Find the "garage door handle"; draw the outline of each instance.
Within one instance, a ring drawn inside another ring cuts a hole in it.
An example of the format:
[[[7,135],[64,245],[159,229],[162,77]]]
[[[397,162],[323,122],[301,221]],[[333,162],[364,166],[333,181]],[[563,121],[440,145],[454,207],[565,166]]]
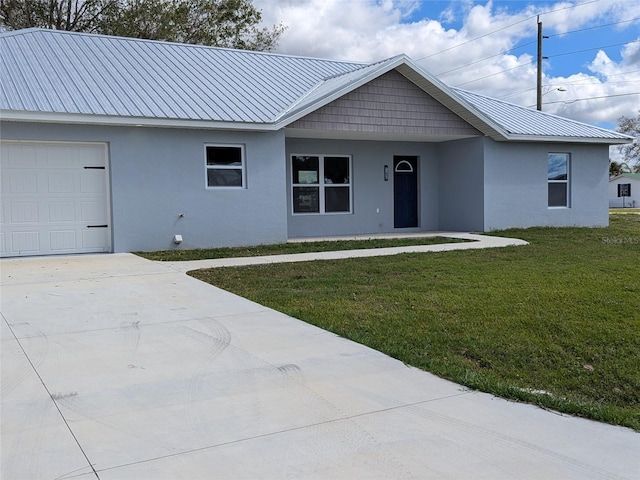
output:
[[[106,228],[109,226],[106,224],[104,225],[87,225],[87,228]]]
[[[104,171],[105,167],[103,166],[84,166],[84,169],[103,169]]]

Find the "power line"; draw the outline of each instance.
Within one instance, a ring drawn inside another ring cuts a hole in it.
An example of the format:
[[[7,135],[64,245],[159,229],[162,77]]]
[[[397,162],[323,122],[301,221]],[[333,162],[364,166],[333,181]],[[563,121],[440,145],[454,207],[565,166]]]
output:
[[[581,98],[571,100],[557,101],[549,102],[545,102],[545,105],[562,103],[565,104],[571,104],[576,102],[589,100],[610,98],[627,96],[636,95],[640,95],[640,92],[629,93],[619,94],[600,96]],[[531,108],[536,105],[532,105],[528,107]]]
[[[624,23],[632,22],[640,19],[640,16],[635,18],[606,24],[599,25],[571,31],[549,35],[548,34],[548,38],[550,38],[558,36],[562,36],[571,34],[590,30],[616,25]]]
[[[606,81],[605,83],[601,82],[559,82],[552,85],[545,85],[542,87],[552,88],[567,85],[587,86],[590,85],[602,85],[600,86],[608,85],[630,83],[640,83],[640,81],[636,80],[632,80],[630,81],[618,81],[612,82]],[[497,98],[503,99],[528,92],[536,89],[536,86],[528,89],[514,92]],[[636,71],[626,72],[627,73],[634,73],[640,71],[640,70],[634,70]],[[615,75],[621,75],[620,73]]]
[[[608,79],[613,77],[635,73],[640,72],[640,68],[635,70],[621,72],[614,74],[605,75],[607,79],[604,83],[602,82],[586,82],[582,81],[578,82],[558,82],[551,85],[543,85],[546,87],[555,87],[567,85],[597,85],[625,83],[637,83],[637,80],[612,82],[608,81]],[[507,95],[499,98],[505,98],[527,92],[535,89],[535,87],[512,93]]]
[[[491,74],[458,84],[454,86],[457,87],[478,81],[487,78],[514,70],[524,67],[533,65],[533,62],[531,62],[527,64],[523,64],[509,69],[504,70]]]
[[[508,54],[517,49],[536,43],[536,41],[534,40],[521,45],[516,46],[510,49],[466,64],[437,74],[437,76],[444,75],[484,61],[489,59]],[[618,24],[631,22],[636,20],[640,20],[640,17],[631,19],[586,28],[563,33],[564,34],[555,34],[545,37],[548,38],[580,32],[593,29],[601,28]],[[619,44],[603,46],[587,50],[582,50],[575,52],[571,52],[548,56],[548,58],[584,52],[592,50],[597,50],[603,48],[608,48],[635,42],[626,42]]]
[[[483,58],[460,66],[446,71],[435,74],[438,76],[444,75],[493,58],[510,53],[515,50],[537,42],[533,41],[521,45],[516,46],[508,50],[492,55]],[[626,23],[632,22],[636,20],[640,20],[640,16],[635,18],[614,22],[562,33],[550,35],[545,38],[548,38],[575,33],[595,29]],[[608,48],[625,44],[626,42],[622,44],[610,45],[603,47],[594,48],[593,50],[601,48]],[[552,55],[554,56],[559,56],[572,54],[573,52],[567,53]],[[438,53],[425,57],[419,58],[417,61],[436,55]],[[510,27],[508,26],[491,33],[495,33]],[[584,52],[590,50],[583,50],[574,53]],[[523,22],[521,21],[511,25],[512,26]],[[459,44],[448,49],[456,48]],[[464,43],[468,43],[475,40],[474,39]],[[482,36],[475,38],[478,39],[484,37]],[[561,10],[573,7],[566,7]],[[580,5],[575,5],[575,7]]]
[[[540,13],[528,17],[524,19],[491,32],[482,35],[453,46],[441,51],[416,59],[416,61],[420,61],[446,52],[456,48],[467,44],[480,39],[507,29],[520,24],[538,16],[565,10],[599,2],[601,0],[591,0],[586,2]]]
[[[640,40],[634,40],[636,41],[625,42],[614,44],[603,46],[595,47],[587,49],[579,50],[570,52],[566,52],[547,56],[547,58],[552,58],[561,56],[574,55],[572,54],[582,53],[595,50],[599,50],[618,46],[636,43]]]
[[[613,47],[617,46],[630,44],[638,42],[638,40],[635,41],[627,42],[591,48],[577,51],[560,53],[560,54],[551,55],[545,58],[553,58],[555,57],[571,55],[579,53]],[[476,81],[503,73],[532,64],[532,61],[528,64],[524,64],[519,66],[504,70],[482,77],[466,82],[455,85],[457,86],[466,85],[464,84],[472,83]],[[464,66],[439,74],[440,75],[454,71],[464,67]],[[467,66],[472,64],[468,64]]]
[[[532,41],[521,45],[517,46],[510,49],[506,51],[495,54],[475,61],[455,68],[447,71],[436,74],[436,76],[444,75],[452,72],[484,61],[498,56],[505,55],[515,50],[537,42]]]
[[[628,71],[605,75],[607,79],[618,76],[630,74],[640,72],[640,68],[635,70]],[[581,81],[582,82],[559,82],[554,84],[554,86],[561,85],[575,85],[586,84],[584,85],[593,84],[598,84],[595,82],[586,83]],[[621,83],[619,82],[608,82],[607,80],[607,83]]]

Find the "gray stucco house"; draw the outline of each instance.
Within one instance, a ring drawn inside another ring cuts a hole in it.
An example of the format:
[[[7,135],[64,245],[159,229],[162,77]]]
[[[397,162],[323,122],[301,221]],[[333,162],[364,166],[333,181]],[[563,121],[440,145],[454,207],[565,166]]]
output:
[[[2,181],[1,256],[8,256],[246,245],[283,242],[293,237],[449,230],[478,231],[541,225],[608,225],[608,146],[631,141],[624,135],[446,86],[403,55],[371,64],[346,62],[38,29],[0,33],[0,92]]]

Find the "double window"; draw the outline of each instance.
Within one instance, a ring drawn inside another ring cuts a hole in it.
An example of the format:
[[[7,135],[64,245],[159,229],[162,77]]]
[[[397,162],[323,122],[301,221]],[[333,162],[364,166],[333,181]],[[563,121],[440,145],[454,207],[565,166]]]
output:
[[[245,188],[244,157],[244,148],[240,145],[205,145],[206,183],[208,188],[224,187],[241,188]]]
[[[351,157],[342,155],[293,155],[291,159],[292,163],[292,201],[294,214],[306,214],[351,213],[352,209],[351,196]]]
[[[548,153],[548,207],[569,207],[569,200],[570,190],[569,186],[570,166],[570,155],[566,153]]]

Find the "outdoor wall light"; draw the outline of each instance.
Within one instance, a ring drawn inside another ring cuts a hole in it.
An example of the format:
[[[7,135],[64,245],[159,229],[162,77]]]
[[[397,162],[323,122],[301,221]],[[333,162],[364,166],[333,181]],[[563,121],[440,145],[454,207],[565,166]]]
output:
[[[389,179],[389,167],[390,166],[386,165],[384,167],[384,181],[388,181]]]

